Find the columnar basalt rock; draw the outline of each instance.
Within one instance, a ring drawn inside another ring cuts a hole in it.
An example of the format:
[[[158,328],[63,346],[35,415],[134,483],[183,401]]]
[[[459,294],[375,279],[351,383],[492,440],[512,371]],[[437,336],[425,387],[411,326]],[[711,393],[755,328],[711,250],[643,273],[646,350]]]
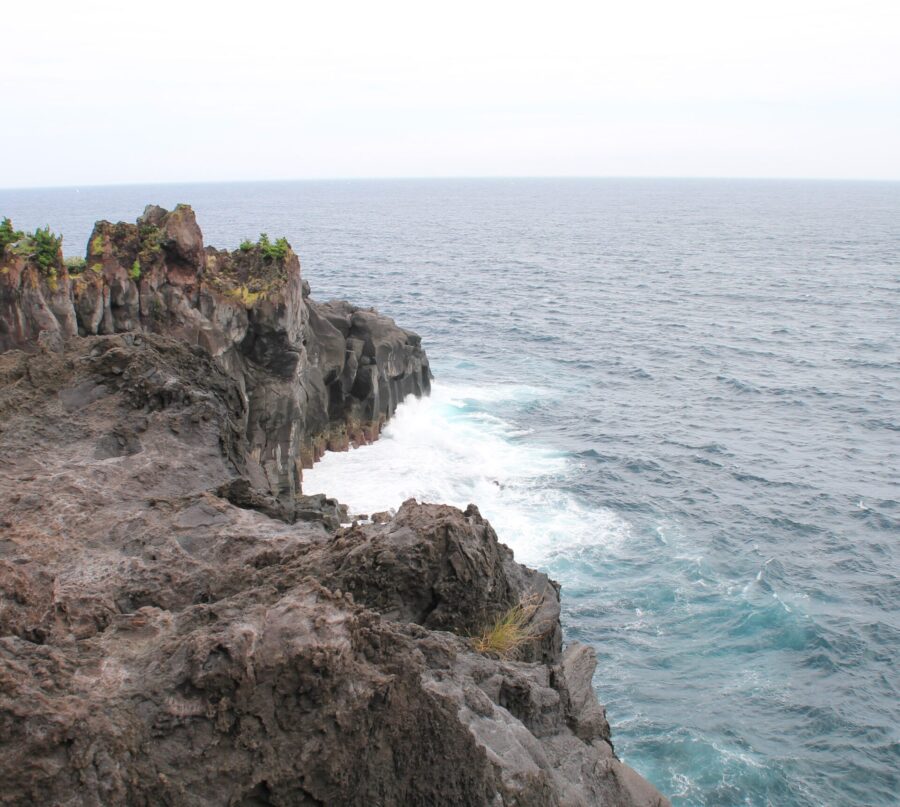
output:
[[[53,276],[18,255],[3,255],[0,368],[0,804],[135,805],[489,805],[493,807],[665,807],[669,802],[614,755],[605,713],[592,688],[595,654],[576,642],[562,649],[558,585],[518,563],[477,509],[405,502],[395,516],[347,526],[345,509],[332,499],[299,495],[299,463],[323,450],[373,438],[404,395],[427,392],[431,375],[418,338],[377,313],[341,303],[318,305],[309,300],[293,252],[267,258],[260,243],[229,254],[205,248],[189,208],[169,212],[150,207],[136,225],[96,225],[83,276],[70,277],[61,263]],[[471,638],[522,602],[529,602],[524,641],[511,653],[479,651]]]
[[[245,426],[250,447],[248,472],[255,485],[284,500],[300,494],[303,467],[309,467],[327,450],[340,450],[375,440],[384,422],[408,394],[420,396],[430,391],[431,372],[419,338],[378,313],[337,302],[318,304],[307,295],[297,256],[287,244],[275,249],[267,243],[248,244],[232,252],[206,247],[191,207],[180,204],[173,212],[149,205],[135,224],[97,222],[88,242],[84,266],[76,275],[59,259],[52,281],[34,262],[7,249],[0,256],[0,349],[34,350],[45,344],[59,349],[71,337],[136,331],[162,334],[204,348],[234,377],[247,400]]]

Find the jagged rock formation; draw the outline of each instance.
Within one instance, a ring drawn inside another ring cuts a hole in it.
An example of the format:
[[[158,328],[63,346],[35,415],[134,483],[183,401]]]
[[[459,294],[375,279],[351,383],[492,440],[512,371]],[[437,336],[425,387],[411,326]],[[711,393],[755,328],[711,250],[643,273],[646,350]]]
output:
[[[181,204],[172,212],[150,205],[135,224],[98,222],[89,240],[84,264],[76,274],[59,257],[50,270],[11,248],[0,253],[0,350],[33,350],[41,346],[59,349],[65,340],[78,336],[138,331],[163,334],[204,349],[236,380],[245,408],[239,413],[248,443],[244,470],[255,486],[288,501],[300,491],[302,472],[327,450],[339,450],[375,439],[385,421],[407,394],[427,395],[432,375],[418,335],[398,327],[390,318],[340,302],[315,304],[301,278],[299,259],[285,242],[248,244],[230,253],[205,246],[192,209]]]
[[[519,565],[476,510],[406,502],[391,520],[341,527],[345,513],[333,500],[290,493],[263,458],[265,446],[317,445],[313,436],[375,426],[407,384],[427,388],[427,362],[417,341],[381,317],[340,304],[316,306],[303,296],[298,266],[286,267],[287,277],[261,278],[257,258],[199,249],[185,208],[168,215],[151,209],[144,217],[165,234],[155,287],[142,271],[136,302],[116,269],[127,265],[128,225],[97,225],[106,245],[93,297],[60,271],[55,292],[14,260],[17,280],[4,279],[5,336],[28,350],[0,352],[0,805],[606,805],[656,807],[667,801],[613,754],[606,717],[592,690],[593,652],[575,642],[562,651],[558,588],[544,575]],[[471,636],[523,600],[531,603],[527,636],[514,659],[475,652]],[[341,406],[316,416],[309,396],[324,389]],[[239,286],[267,298],[230,306],[229,290]],[[147,320],[142,310],[161,297],[166,317]],[[82,322],[118,332],[92,336]],[[209,276],[212,256],[220,267],[214,281]]]

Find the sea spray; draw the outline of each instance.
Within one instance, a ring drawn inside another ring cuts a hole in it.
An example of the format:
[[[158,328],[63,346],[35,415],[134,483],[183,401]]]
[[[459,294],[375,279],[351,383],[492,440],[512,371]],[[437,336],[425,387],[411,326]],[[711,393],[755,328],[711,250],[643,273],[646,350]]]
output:
[[[376,443],[345,453],[330,453],[303,475],[305,493],[327,492],[349,506],[351,513],[368,514],[397,508],[407,497],[426,502],[448,503],[463,508],[474,502],[497,530],[500,539],[512,548],[520,562],[544,568],[554,557],[576,555],[580,548],[602,546],[627,540],[629,524],[610,510],[588,507],[564,489],[579,473],[578,460],[530,441],[528,431],[487,410],[509,401],[523,402],[547,394],[540,389],[516,385],[477,387],[437,382],[429,398],[409,398],[400,406]]]

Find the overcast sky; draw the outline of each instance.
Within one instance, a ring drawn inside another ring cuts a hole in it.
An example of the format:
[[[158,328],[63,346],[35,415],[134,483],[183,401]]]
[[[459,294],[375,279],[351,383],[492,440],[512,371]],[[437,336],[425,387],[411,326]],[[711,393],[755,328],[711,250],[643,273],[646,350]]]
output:
[[[718,176],[900,179],[900,0],[755,0],[749,3],[688,0],[621,0],[617,2],[390,2],[193,2],[189,0],[24,2],[4,0],[0,13],[0,86],[2,90],[0,188],[138,182],[414,176]]]

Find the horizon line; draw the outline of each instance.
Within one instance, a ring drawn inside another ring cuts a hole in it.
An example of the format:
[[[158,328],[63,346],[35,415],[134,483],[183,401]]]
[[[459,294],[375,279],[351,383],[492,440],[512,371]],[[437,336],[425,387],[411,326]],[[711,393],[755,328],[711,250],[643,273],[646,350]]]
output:
[[[132,180],[93,184],[44,185],[0,187],[0,192],[19,191],[69,190],[190,185],[284,184],[293,183],[381,182],[449,181],[573,180],[682,181],[794,182],[899,183],[900,178],[844,177],[774,176],[671,175],[584,175],[563,174],[559,175],[419,175],[397,176],[334,176],[268,179],[224,179],[136,181]]]

